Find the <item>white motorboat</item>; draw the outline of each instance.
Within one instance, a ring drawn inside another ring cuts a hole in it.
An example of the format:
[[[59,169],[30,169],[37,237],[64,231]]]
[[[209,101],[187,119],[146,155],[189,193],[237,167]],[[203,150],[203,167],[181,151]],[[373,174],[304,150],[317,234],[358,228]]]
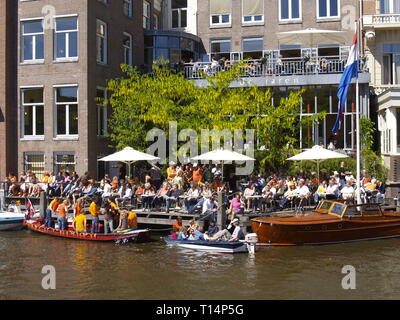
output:
[[[10,205],[7,211],[0,211],[0,231],[13,231],[22,229],[25,218],[25,214],[21,212],[19,206],[15,205]]]

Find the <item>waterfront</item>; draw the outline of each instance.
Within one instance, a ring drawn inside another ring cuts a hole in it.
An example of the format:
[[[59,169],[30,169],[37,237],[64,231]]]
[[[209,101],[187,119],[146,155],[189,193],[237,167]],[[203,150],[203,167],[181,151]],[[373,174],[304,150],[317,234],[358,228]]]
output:
[[[400,254],[400,239],[383,240],[326,246],[302,247],[273,247],[261,249],[253,259],[246,254],[232,255],[220,255],[203,253],[165,246],[158,235],[153,236],[154,242],[142,244],[118,245],[107,243],[93,243],[52,238],[27,231],[0,233],[0,299],[163,299],[167,300],[180,299],[210,300],[217,299],[239,300],[278,299],[400,299],[400,269],[397,258]],[[57,273],[57,289],[46,291],[41,288],[42,277],[41,270],[44,265],[53,265]],[[340,283],[345,275],[340,272],[345,265],[353,265],[357,272],[356,280],[357,290],[343,290]]]

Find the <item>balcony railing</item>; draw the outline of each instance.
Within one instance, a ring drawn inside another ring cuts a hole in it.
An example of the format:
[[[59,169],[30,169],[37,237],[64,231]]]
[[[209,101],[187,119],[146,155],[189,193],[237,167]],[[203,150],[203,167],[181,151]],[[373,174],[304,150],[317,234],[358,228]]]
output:
[[[259,77],[278,76],[307,75],[330,74],[338,74],[343,73],[347,60],[335,58],[320,58],[314,61],[307,61],[291,58],[293,59],[285,59],[273,61],[255,60],[246,61],[244,65],[241,69],[242,73],[242,77]],[[200,62],[185,64],[185,76],[190,79],[204,79],[206,75],[209,76],[213,76],[220,72],[228,70],[233,66],[232,62],[227,61],[224,63],[208,62],[206,63]],[[367,72],[366,64],[364,60],[360,60],[359,72]]]
[[[363,21],[364,19],[364,25],[367,27],[377,27],[381,26],[381,27],[393,25],[397,25],[400,26],[400,14],[396,13],[398,14],[386,14],[372,15],[368,15],[364,16]]]

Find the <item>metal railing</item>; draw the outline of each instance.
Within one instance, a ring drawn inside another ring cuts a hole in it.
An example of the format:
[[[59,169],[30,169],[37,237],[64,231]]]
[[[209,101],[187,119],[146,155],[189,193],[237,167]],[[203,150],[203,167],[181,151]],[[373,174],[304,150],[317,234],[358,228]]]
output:
[[[304,75],[333,74],[338,74],[343,73],[347,60],[337,58],[321,57],[320,58],[308,61],[297,58],[271,60],[252,60],[244,61],[244,65],[241,69],[242,77],[256,77],[279,76]],[[223,66],[216,62],[198,62],[189,64],[185,64],[185,76],[190,79],[203,79],[207,76],[213,76],[222,71],[230,70],[235,63],[235,62],[226,61]],[[359,68],[360,72],[367,72],[366,64],[364,60],[361,60]]]

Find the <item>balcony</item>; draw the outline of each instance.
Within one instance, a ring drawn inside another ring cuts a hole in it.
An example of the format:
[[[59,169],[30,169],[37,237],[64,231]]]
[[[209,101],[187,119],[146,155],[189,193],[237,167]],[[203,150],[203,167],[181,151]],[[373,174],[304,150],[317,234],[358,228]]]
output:
[[[394,14],[389,14],[369,15],[365,15],[363,18],[363,23],[365,28],[378,29],[393,29],[400,28],[400,14],[398,13],[392,13]]]
[[[300,58],[291,58],[272,61],[256,60],[250,60],[246,61],[244,67],[241,69],[242,75],[240,79],[232,84],[233,87],[253,85],[262,86],[279,86],[286,85],[290,86],[320,84],[338,84],[345,67],[347,60],[340,59],[337,57],[319,57],[313,62],[309,61],[305,61]],[[223,66],[219,64],[209,62],[205,63],[201,62],[185,64],[185,75],[188,79],[197,80],[197,85],[205,87],[207,84],[206,76],[212,76],[220,72],[228,70],[232,67],[232,63],[228,61]],[[368,83],[370,79],[370,75],[368,71],[366,62],[362,59],[359,66],[360,74],[359,79],[360,83]]]

